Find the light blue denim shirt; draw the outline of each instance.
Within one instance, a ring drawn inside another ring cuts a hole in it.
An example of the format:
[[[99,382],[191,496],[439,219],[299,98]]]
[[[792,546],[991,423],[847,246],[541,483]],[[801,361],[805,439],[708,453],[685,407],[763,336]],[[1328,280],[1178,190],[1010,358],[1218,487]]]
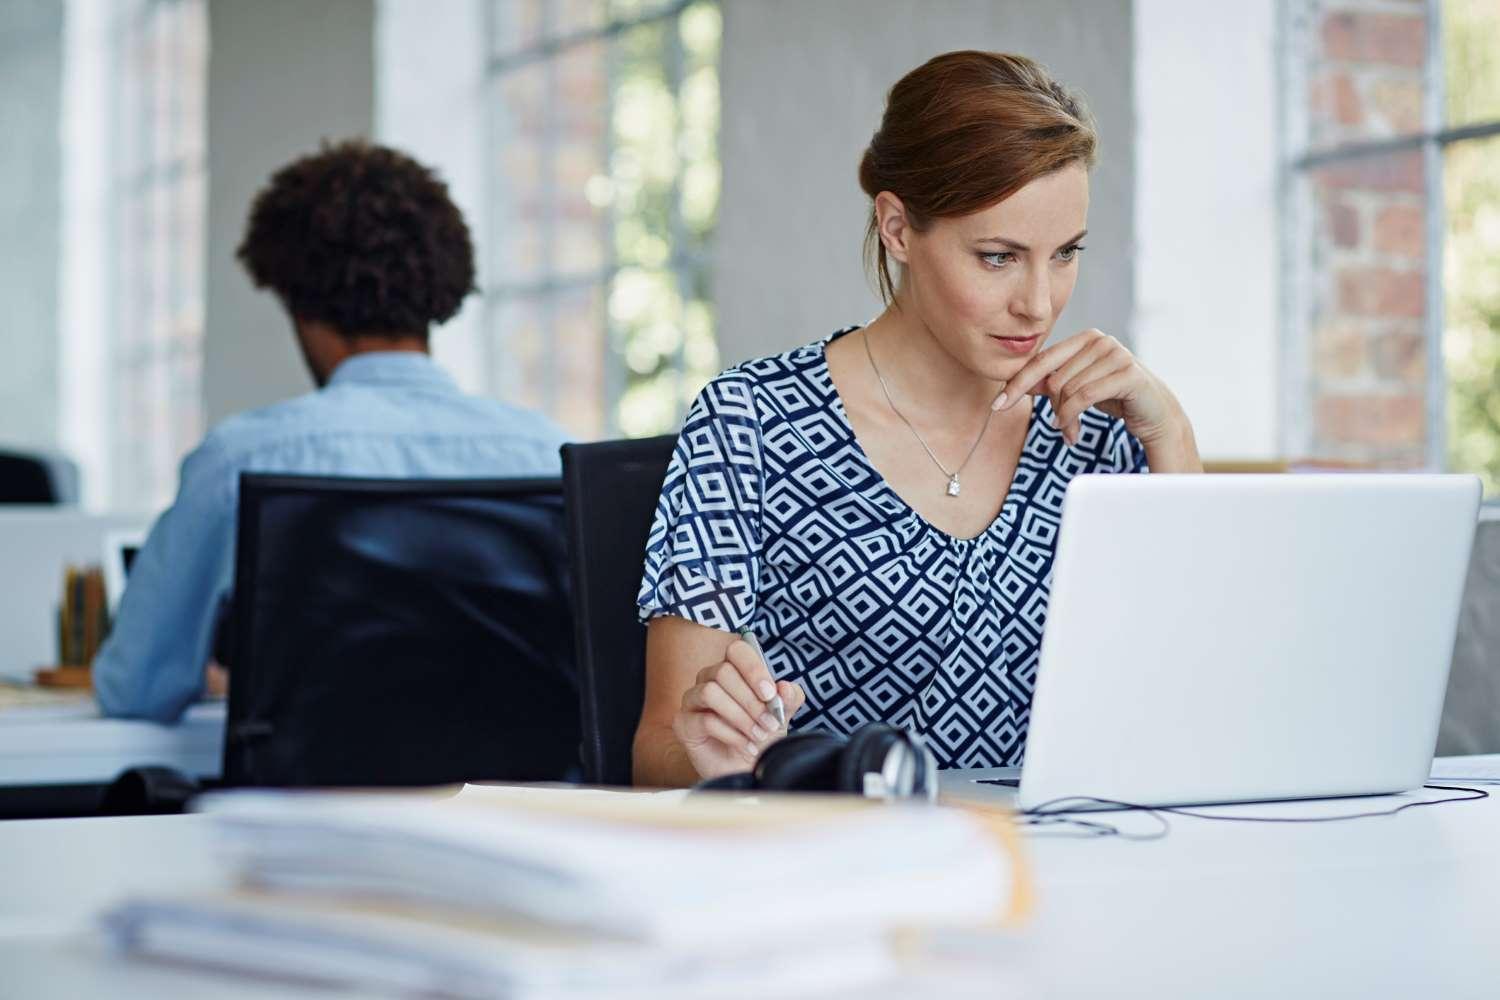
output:
[[[397,478],[469,478],[559,475],[563,432],[545,417],[489,399],[465,395],[427,355],[414,352],[371,352],[343,361],[322,390],[224,420],[183,462],[177,499],[158,519],[133,564],[111,635],[94,662],[94,687],[104,714],[173,722],[202,692],[204,667],[211,654],[216,606],[232,585],[239,476],[242,471]]]

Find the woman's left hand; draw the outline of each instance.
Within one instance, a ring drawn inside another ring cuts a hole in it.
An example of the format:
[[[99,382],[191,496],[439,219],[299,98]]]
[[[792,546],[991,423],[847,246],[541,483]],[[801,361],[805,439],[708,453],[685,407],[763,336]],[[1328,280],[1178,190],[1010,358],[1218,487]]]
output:
[[[1060,432],[1071,446],[1077,443],[1081,432],[1079,416],[1091,406],[1123,421],[1127,430],[1148,448],[1191,435],[1184,412],[1174,396],[1158,378],[1147,370],[1118,340],[1096,329],[1085,330],[1038,353],[1006,383],[999,408],[1007,410],[1030,391],[1049,396]]]

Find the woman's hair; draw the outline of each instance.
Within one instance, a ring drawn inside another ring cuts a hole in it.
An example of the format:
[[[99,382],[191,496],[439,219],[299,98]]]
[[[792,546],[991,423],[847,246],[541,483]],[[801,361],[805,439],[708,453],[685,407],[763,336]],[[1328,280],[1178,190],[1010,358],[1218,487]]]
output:
[[[325,147],[280,169],[253,202],[244,238],[236,252],[256,286],[273,290],[295,318],[323,322],[342,333],[426,334],[429,326],[451,318],[474,286],[475,270],[470,233],[445,184],[429,169],[396,150],[355,140]]]
[[[962,216],[987,208],[1040,177],[1076,161],[1092,167],[1098,142],[1093,122],[1081,98],[1058,83],[1035,61],[1019,55],[959,50],[938,56],[905,75],[890,91],[881,124],[862,157],[859,170],[860,187],[873,199],[884,190],[901,198],[909,223],[920,232],[935,218]],[[880,238],[873,204],[865,240],[866,267],[875,273],[883,300],[890,303],[895,295],[885,247]]]

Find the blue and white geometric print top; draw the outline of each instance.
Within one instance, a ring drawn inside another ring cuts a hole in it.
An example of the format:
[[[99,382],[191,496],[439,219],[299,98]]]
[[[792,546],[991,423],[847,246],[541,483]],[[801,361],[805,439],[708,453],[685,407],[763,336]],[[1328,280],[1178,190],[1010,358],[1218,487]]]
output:
[[[866,722],[882,721],[924,734],[944,768],[1017,765],[1023,755],[1065,487],[1079,473],[1146,471],[1144,448],[1118,420],[1092,409],[1082,414],[1080,442],[1071,448],[1051,425],[1051,402],[1037,395],[1018,467],[997,519],[974,539],[957,539],[930,525],[893,492],[859,445],[827,369],[824,348],[834,337],[780,355],[746,362],[719,375],[700,394],[687,416],[668,470],[648,544],[638,604],[642,620],[669,614],[733,633],[753,628],[776,678],[799,682],[808,696],[796,727],[848,734]]]

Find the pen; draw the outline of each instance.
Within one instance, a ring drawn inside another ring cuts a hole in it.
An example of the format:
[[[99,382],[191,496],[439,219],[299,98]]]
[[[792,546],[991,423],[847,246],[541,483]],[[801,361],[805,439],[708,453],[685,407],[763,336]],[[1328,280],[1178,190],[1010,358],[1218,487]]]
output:
[[[780,729],[785,731],[787,727],[784,702],[778,693],[764,703],[768,710],[776,720]],[[770,674],[770,665],[753,631],[746,629],[741,633],[741,637],[748,643],[760,658]],[[774,684],[774,673],[772,679]]]

